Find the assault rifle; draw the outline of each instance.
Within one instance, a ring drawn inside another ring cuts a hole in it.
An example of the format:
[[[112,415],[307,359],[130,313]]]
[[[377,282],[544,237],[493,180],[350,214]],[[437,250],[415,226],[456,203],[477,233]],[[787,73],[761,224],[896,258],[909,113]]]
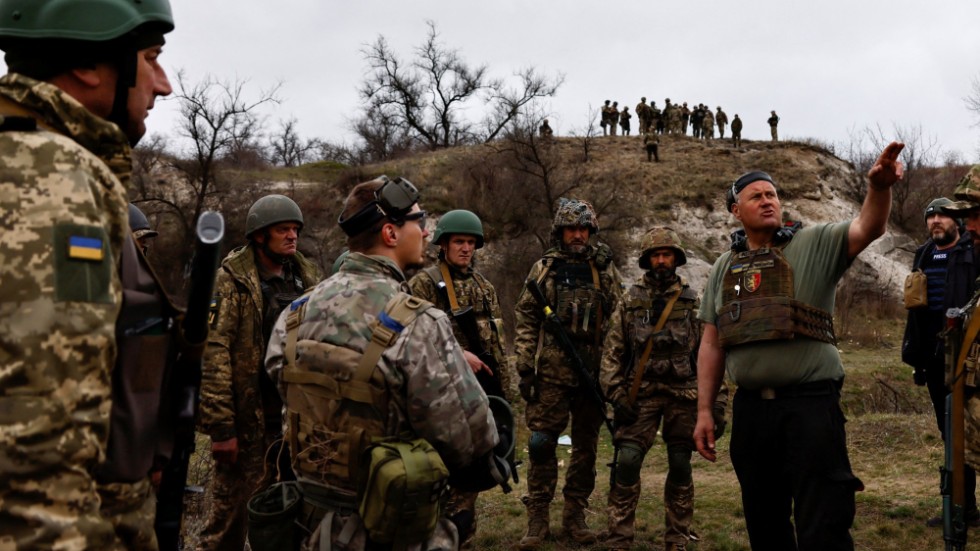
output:
[[[605,424],[612,437],[615,438],[615,428],[610,420],[605,414],[605,405],[607,401],[567,332],[559,319],[552,309],[537,281],[530,279],[527,283],[527,289],[543,311],[545,328],[553,335],[571,363],[580,380],[581,385],[599,405],[602,411]],[[619,447],[614,445],[614,456],[610,465],[610,486],[614,485],[618,461]]]
[[[479,383],[488,396],[498,396],[507,399],[503,391],[500,376],[500,366],[492,351],[486,349],[480,336],[475,313],[470,305],[452,313],[454,319],[467,340],[469,350],[488,366],[492,372],[492,375],[480,370],[476,375]]]
[[[224,231],[224,220],[219,212],[206,211],[199,217],[196,228],[197,246],[191,270],[191,286],[188,293],[187,309],[180,326],[178,355],[172,371],[170,388],[175,412],[174,447],[170,460],[164,468],[157,499],[155,528],[160,550],[165,551],[177,551],[180,537],[183,500],[189,461],[195,449],[195,427],[200,391],[202,360],[208,337],[210,308]]]
[[[980,330],[980,306],[975,299],[962,308],[951,308],[946,312],[947,330],[944,335],[948,343],[947,364],[953,377],[951,393],[946,397],[945,438],[944,446],[945,458],[941,473],[941,493],[943,497],[943,534],[946,551],[963,551],[966,543],[965,494],[964,480],[965,446],[965,380],[964,365],[972,345]],[[967,317],[969,313],[969,323],[965,329],[963,324]]]

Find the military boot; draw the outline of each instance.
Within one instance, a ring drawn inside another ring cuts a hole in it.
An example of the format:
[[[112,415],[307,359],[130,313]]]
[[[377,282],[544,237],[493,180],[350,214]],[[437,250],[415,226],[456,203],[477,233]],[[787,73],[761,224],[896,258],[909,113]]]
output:
[[[589,529],[585,521],[583,509],[576,507],[568,507],[567,504],[563,512],[562,525],[564,534],[575,543],[585,545],[596,543],[597,539],[596,535],[593,531]]]
[[[529,518],[528,527],[527,531],[523,538],[519,541],[518,548],[522,551],[533,551],[539,548],[550,536],[549,522],[547,512],[543,515],[535,514]]]
[[[685,543],[667,543],[664,551],[686,551],[687,548]]]

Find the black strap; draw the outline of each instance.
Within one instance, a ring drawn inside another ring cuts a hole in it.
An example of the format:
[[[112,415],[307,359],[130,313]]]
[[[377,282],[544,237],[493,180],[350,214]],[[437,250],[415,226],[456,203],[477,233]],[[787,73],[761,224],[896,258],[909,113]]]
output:
[[[0,131],[37,131],[37,122],[33,117],[13,116],[8,116],[0,115]]]

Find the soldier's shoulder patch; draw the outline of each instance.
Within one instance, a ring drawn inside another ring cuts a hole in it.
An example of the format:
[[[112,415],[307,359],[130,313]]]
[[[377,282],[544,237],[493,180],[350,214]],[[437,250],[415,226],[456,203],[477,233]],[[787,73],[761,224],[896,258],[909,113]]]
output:
[[[209,313],[208,324],[211,329],[216,329],[219,317],[220,306],[222,301],[222,297],[216,295],[211,299]]]
[[[66,223],[56,224],[53,234],[54,240],[53,246],[55,267],[56,300],[68,302],[72,301],[83,302],[110,303],[112,299],[110,292],[113,264],[107,233],[103,227]]]

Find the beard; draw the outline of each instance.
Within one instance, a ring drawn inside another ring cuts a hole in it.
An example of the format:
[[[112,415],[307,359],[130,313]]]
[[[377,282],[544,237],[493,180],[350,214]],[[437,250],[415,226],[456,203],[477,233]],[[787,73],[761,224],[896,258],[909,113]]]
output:
[[[935,244],[940,247],[948,245],[952,243],[956,240],[956,234],[955,230],[947,230],[938,235],[933,232],[932,238]]]
[[[662,286],[673,283],[676,279],[676,272],[673,268],[661,267],[654,267],[649,272],[653,281]]]

